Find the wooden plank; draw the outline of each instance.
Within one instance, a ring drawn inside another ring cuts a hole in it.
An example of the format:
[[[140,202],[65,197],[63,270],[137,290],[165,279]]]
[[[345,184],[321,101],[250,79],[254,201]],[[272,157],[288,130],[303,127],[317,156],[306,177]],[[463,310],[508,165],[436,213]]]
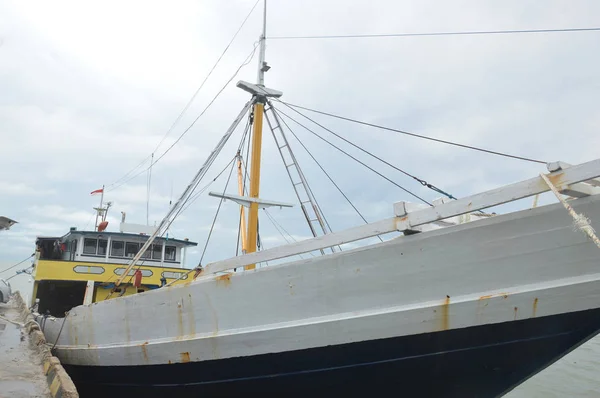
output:
[[[506,203],[549,191],[547,185],[540,176],[474,195],[410,213],[403,217],[396,217],[326,235],[255,253],[243,255],[214,263],[208,264],[202,274],[209,274],[260,262],[269,261],[333,246],[351,242],[396,230],[402,231],[410,228]],[[549,174],[549,178],[555,186],[564,188],[572,184],[600,177],[600,158],[580,165],[574,166]]]
[[[223,271],[251,264],[278,259],[294,255],[308,252],[339,245],[355,241],[398,230],[402,230],[408,227],[407,223],[402,223],[398,217],[393,217],[387,219],[338,232],[321,236],[259,252],[252,253],[209,264],[205,268],[202,275]]]
[[[553,172],[554,172],[566,169],[570,167],[572,167],[572,165],[568,163],[560,161],[556,162],[552,162],[548,163],[547,167],[548,171]],[[586,180],[585,183],[589,184],[596,187],[600,187],[600,181],[599,177],[594,179]]]
[[[560,192],[565,195],[573,197],[580,198],[593,195],[600,194],[600,187],[596,187],[586,182],[584,183],[578,183],[569,185],[567,188],[561,190]]]
[[[548,187],[540,176],[530,179],[453,201],[412,213],[408,215],[410,224],[414,226],[446,218],[479,210],[513,201],[549,191]],[[600,174],[600,159],[567,168],[549,175],[550,179],[556,187],[565,188],[569,185],[595,178]]]

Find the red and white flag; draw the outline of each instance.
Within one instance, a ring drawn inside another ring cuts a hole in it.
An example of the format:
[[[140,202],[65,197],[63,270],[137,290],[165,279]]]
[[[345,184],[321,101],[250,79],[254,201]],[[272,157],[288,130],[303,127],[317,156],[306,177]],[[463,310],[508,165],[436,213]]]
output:
[[[103,187],[102,189],[98,189],[91,192],[91,195],[100,194],[103,192]]]

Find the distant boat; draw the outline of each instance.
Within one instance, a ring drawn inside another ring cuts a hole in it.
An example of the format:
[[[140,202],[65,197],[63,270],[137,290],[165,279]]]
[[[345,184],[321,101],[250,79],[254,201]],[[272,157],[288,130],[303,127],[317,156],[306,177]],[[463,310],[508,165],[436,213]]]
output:
[[[600,332],[600,252],[588,220],[600,221],[600,159],[578,165],[550,162],[547,174],[457,200],[440,200],[428,207],[401,201],[390,205],[390,218],[337,232],[328,231],[286,140],[278,141],[279,152],[287,154],[286,168],[297,173],[294,186],[309,197],[299,201],[315,238],[256,252],[258,208],[290,205],[259,198],[260,154],[263,117],[282,93],[265,87],[262,76],[267,68],[262,47],[258,85],[240,81],[237,85],[253,95],[161,224],[145,235],[132,236],[95,231],[73,231],[52,241],[40,240],[38,247],[66,244],[56,261],[37,254],[35,275],[39,305],[37,317],[47,338],[83,396],[207,397],[220,396],[359,396],[388,394],[421,397],[499,397]],[[241,168],[238,168],[239,193],[210,193],[237,202],[241,207],[243,254],[190,270],[167,268],[167,244],[176,247],[174,256],[193,242],[160,238],[182,208],[235,129],[252,108],[254,128],[249,196],[244,193]],[[478,211],[555,189],[570,198],[566,201],[496,216]],[[402,236],[341,252],[336,246],[399,231]],[[316,257],[257,268],[257,264],[320,250]],[[282,130],[275,111],[267,122],[273,132]],[[83,281],[77,291],[68,287],[76,277]],[[49,316],[42,315],[52,303],[58,303]],[[172,277],[167,284],[158,282],[159,275]]]

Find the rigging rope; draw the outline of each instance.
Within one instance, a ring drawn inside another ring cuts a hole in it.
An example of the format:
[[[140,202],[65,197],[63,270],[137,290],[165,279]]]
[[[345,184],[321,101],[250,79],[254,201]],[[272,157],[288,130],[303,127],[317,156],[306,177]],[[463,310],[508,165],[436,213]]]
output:
[[[222,193],[224,196],[228,186],[235,167],[235,161],[237,158],[237,153],[239,153],[245,144],[246,138],[250,129],[251,122],[249,117],[237,151],[234,157],[231,162],[231,167],[229,175]],[[201,266],[204,257],[215,225],[220,209],[224,200],[224,197],[221,197],[207,238],[198,266]]]
[[[280,118],[285,126],[287,127],[290,132],[296,139],[308,154],[323,172],[332,183],[342,195],[360,217],[366,224],[369,224],[367,220],[350,200],[347,195],[346,195],[318,161],[317,160],[295,133],[284,120]],[[377,236],[382,243],[384,241],[378,234]],[[274,107],[273,109],[274,112],[278,112]]]
[[[211,182],[204,187],[198,192],[192,195],[182,204],[182,208],[175,216],[175,218],[181,213],[188,209],[206,189],[220,177],[222,173],[224,173],[231,163],[235,161],[236,157],[235,155],[234,157],[223,169]],[[248,133],[250,125],[249,118],[244,129],[244,131],[240,145],[238,148],[238,152],[242,146]],[[187,205],[184,209],[183,207],[187,204]],[[189,201],[189,204],[186,203]]]
[[[327,231],[334,232],[314,193],[308,181],[301,170],[293,152],[291,146],[288,147],[289,154],[296,165],[298,175],[306,190],[310,201],[317,208],[315,212],[317,219],[322,218],[326,226],[323,226],[320,220],[319,221],[325,235]],[[281,130],[281,134],[284,140],[284,143],[289,143],[281,126],[280,120],[289,130],[291,130],[287,124],[276,112],[276,110],[271,102],[268,102],[269,108],[272,112],[276,122]],[[312,233],[313,229],[311,223],[306,213],[304,213]],[[288,167],[281,151],[283,147],[280,147],[279,150],[282,156],[283,163],[286,168]],[[273,137],[276,141],[274,129],[269,121],[269,124]],[[294,190],[297,192],[295,188],[295,183],[288,171],[290,181],[294,186]],[[299,196],[298,197],[301,207],[304,206]],[[269,120],[267,114],[265,110],[265,116],[268,122]],[[338,244],[338,248],[341,252],[342,250]],[[333,248],[329,248],[334,252]],[[323,250],[320,251],[324,254]]]
[[[202,82],[193,95],[179,114],[173,123],[164,135],[152,152],[152,154],[156,153],[160,146],[182,118],[193,102],[224,56],[242,29],[256,7],[260,0],[257,0],[229,42],[208,73],[204,78]],[[151,154],[140,163],[120,178],[107,186],[107,188],[115,185],[121,181],[145,163],[153,156]]]
[[[268,212],[266,208],[263,210],[267,216],[267,217],[271,223],[283,238],[287,244],[291,244],[290,240],[287,239],[285,235],[282,231],[284,231],[289,237],[292,241],[296,242],[298,241],[294,238],[292,236],[287,230],[285,230],[281,224],[276,221],[272,215]],[[304,257],[300,254],[297,255],[302,259],[304,259]],[[308,253],[311,254],[314,258],[314,254],[311,252]]]
[[[389,178],[374,169],[358,159],[337,146],[326,139],[322,137],[312,130],[280,110],[278,110],[278,113],[282,114],[314,135],[327,143],[336,149],[373,172],[407,193],[419,200],[431,206],[433,205],[426,200],[416,194],[405,188]]]
[[[456,199],[454,196],[431,184],[426,181],[415,176],[399,168],[359,146],[355,144],[326,127],[305,115],[286,104],[280,101],[290,109],[317,125],[323,129],[329,132],[340,139],[365,153],[381,162],[415,180],[424,186],[435,191],[452,199]]]
[[[197,182],[190,194],[184,201],[167,226],[159,236],[162,237],[177,217],[191,206],[200,195],[204,192],[223,174],[230,165],[235,166],[236,155],[232,159],[214,178],[197,193],[193,194],[199,184],[200,181]],[[238,150],[242,147],[248,133],[250,124],[249,118],[245,127],[241,142]],[[191,272],[197,270],[195,268],[185,273],[178,278],[165,285],[168,286],[187,275]],[[143,263],[143,262],[136,268],[139,270]],[[130,283],[134,275],[133,273],[128,283]],[[206,244],[208,246],[208,239],[210,239],[210,233]],[[210,232],[212,234],[212,227]],[[206,252],[206,245],[204,250]],[[204,252],[202,256],[204,256]],[[216,215],[215,220],[216,222]]]
[[[165,285],[165,287],[170,285],[194,272],[201,270],[201,264],[209,242],[220,208],[224,198],[221,198],[220,202],[211,227],[199,264],[195,267],[187,271],[177,278]],[[195,196],[194,200],[211,184],[223,174],[230,165],[232,167],[224,189],[226,189],[229,183],[233,169],[235,166],[235,161],[237,157],[237,152],[236,154],[220,173],[206,186],[199,192]],[[238,147],[238,152],[242,148],[248,135],[251,134],[252,113],[250,112],[246,126]],[[192,200],[184,209],[177,213],[175,217],[190,206],[193,202]],[[225,194],[224,190],[223,194]],[[239,234],[238,239],[239,241]]]
[[[391,131],[398,133],[423,139],[464,148],[491,154],[535,163],[546,164],[547,162],[540,160],[503,153],[473,146],[449,141],[422,135],[401,130],[366,122],[334,114],[313,109],[293,104],[278,100],[278,101],[287,106],[302,109],[320,114],[347,121],[380,129]]]
[[[153,166],[157,163],[176,145],[195,124],[205,113],[212,105],[225,89],[229,84],[237,75],[241,69],[249,63],[253,58],[257,48],[259,44],[255,43],[251,52],[243,63],[239,66],[235,72],[211,100],[207,105],[201,112],[173,143],[154,161],[150,165],[147,169],[142,170],[127,180],[116,186],[107,191],[107,192],[115,190],[125,184],[134,179],[148,170],[148,168]]]
[[[12,265],[5,269],[1,270],[0,269],[0,273],[2,273],[9,270],[14,268],[23,263],[31,258],[35,256],[35,253],[32,254],[23,260],[17,263]]]
[[[201,266],[204,257],[211,237],[220,209],[225,198],[221,197],[209,232],[200,260],[198,266]],[[235,167],[235,161],[231,166],[230,172],[224,188],[222,194],[225,195],[228,186]]]
[[[194,94],[179,115],[173,124],[169,129],[156,147],[153,152],[156,152],[162,143],[182,117],[183,115],[191,105],[195,98],[203,87],[218,65],[242,29],[254,10],[258,4],[260,0],[257,0],[246,16],[242,23],[229,42],[223,51],[202,82]]]
[[[30,275],[31,275],[31,272],[27,272],[27,270],[32,269],[33,269],[33,266],[31,266],[22,270],[18,271],[17,272],[16,274],[9,277],[4,280],[7,281],[8,281],[15,277],[23,274]]]
[[[539,29],[517,30],[476,31],[439,32],[407,33],[375,34],[360,34],[338,35],[326,35],[304,36],[273,36],[267,37],[267,39],[274,40],[305,39],[330,39],[353,38],[371,38],[394,37],[407,37],[430,36],[441,36],[464,35],[484,35],[507,34],[540,33],[575,32],[579,32],[600,31],[600,27],[592,27],[590,28],[575,28],[553,29]]]
[[[243,166],[244,168],[243,184],[242,189],[242,196],[246,195],[246,187],[247,171],[247,167],[252,136],[253,131],[249,128],[246,153],[246,157],[245,157]],[[236,244],[236,256],[240,255],[239,254],[240,238],[241,232],[242,214],[240,210],[240,215],[238,227],[238,234]],[[253,117],[254,119],[253,111],[251,111],[248,119],[249,127],[253,125]],[[236,270],[234,268],[234,273]]]
[[[600,239],[596,236],[595,231],[591,224],[589,219],[582,213],[577,213],[566,201],[560,194],[558,190],[546,175],[540,172],[541,177],[557,198],[563,205],[568,212],[574,220],[574,227],[578,229],[582,232],[600,249]]]

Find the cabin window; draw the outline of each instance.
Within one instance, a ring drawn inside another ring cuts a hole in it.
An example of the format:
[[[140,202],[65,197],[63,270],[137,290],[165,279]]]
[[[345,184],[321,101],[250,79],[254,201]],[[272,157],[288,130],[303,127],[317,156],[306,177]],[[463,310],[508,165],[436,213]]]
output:
[[[139,250],[139,245],[138,243],[130,242],[126,242],[125,251],[125,257],[134,257],[137,253]]]
[[[83,253],[86,254],[96,254],[97,239],[85,238],[84,241]]]
[[[122,241],[112,241],[111,246],[111,256],[122,257],[124,256],[124,242]]]
[[[105,255],[107,251],[108,241],[108,240],[103,239],[99,239],[98,241],[98,245],[97,254],[100,255]]]
[[[147,259],[151,258],[151,247],[150,247],[142,254],[141,258],[143,258]],[[142,245],[140,245],[140,250],[141,248]]]
[[[159,260],[161,260],[162,254],[162,245],[153,245],[152,248],[152,259]]]
[[[166,246],[165,249],[165,260],[170,261],[176,261],[176,247],[172,246]]]

